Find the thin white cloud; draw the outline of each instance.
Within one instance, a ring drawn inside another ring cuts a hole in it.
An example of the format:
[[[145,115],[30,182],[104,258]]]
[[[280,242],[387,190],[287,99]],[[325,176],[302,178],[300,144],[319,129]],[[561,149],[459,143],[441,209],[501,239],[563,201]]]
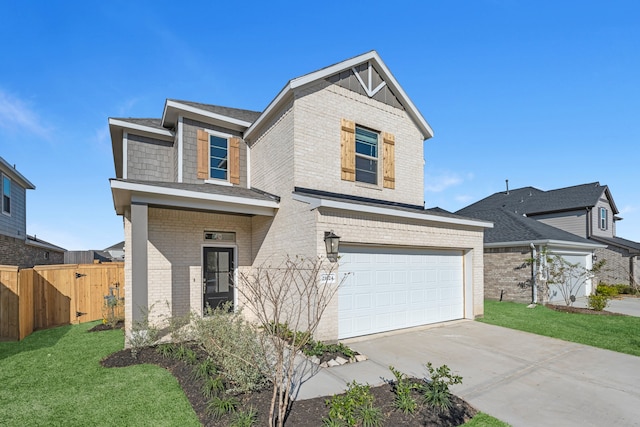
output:
[[[35,111],[31,109],[27,102],[11,95],[0,89],[0,127],[13,131],[24,130],[28,132],[45,138],[49,138],[51,134],[51,130],[44,125],[42,120]]]
[[[132,113],[130,113],[134,106],[138,103],[139,99],[137,98],[131,98],[127,99],[123,102],[119,104],[117,108],[118,114],[120,116],[128,116]]]
[[[620,209],[620,214],[626,214],[634,212],[636,212],[640,209],[639,208],[638,206],[627,205]]]
[[[467,204],[475,199],[473,196],[469,195],[458,195],[454,197],[454,200],[460,203]]]
[[[436,175],[427,174],[425,178],[425,191],[435,193],[441,192],[451,187],[461,184],[464,180],[459,175],[446,172]]]

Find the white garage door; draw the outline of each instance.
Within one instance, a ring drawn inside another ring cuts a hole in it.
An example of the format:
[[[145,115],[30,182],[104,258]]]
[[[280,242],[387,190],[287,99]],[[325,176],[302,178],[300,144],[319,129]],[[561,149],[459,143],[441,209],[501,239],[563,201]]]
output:
[[[445,251],[357,247],[347,247],[340,245],[340,277],[347,276],[339,291],[339,338],[346,338],[427,324],[464,318],[463,259],[461,251]]]
[[[591,291],[591,280],[585,280],[585,275],[586,269],[592,267],[587,265],[587,258],[592,254],[571,254],[554,251],[552,255],[559,255],[567,262],[573,265],[577,264],[579,266],[572,270],[577,277],[572,278],[568,278],[566,284],[562,286],[557,284],[549,284],[549,301],[553,303],[558,303],[565,304],[565,296],[575,295],[576,298],[586,297]]]

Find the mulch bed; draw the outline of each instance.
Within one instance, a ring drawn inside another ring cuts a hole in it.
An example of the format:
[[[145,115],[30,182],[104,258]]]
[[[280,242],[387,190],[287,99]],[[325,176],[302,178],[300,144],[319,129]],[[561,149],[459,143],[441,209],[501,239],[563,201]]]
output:
[[[194,380],[191,366],[183,362],[170,358],[164,358],[157,352],[155,347],[148,347],[138,351],[136,358],[132,357],[131,351],[127,349],[114,353],[101,361],[102,366],[113,368],[124,367],[144,363],[157,365],[169,371],[175,376],[186,395],[199,419],[204,426],[229,426],[230,416],[216,419],[206,412],[207,400],[201,392],[203,384],[202,380]],[[386,384],[381,386],[370,388],[375,398],[375,405],[382,410],[384,417],[384,426],[457,426],[463,424],[474,416],[478,412],[463,400],[456,396],[452,396],[452,409],[440,414],[425,407],[413,415],[407,415],[394,409],[394,396],[391,385]],[[286,422],[286,426],[321,426],[323,418],[328,415],[328,408],[326,404],[328,397],[323,397],[293,402]],[[240,407],[246,409],[250,407],[254,408],[258,414],[258,426],[268,425],[268,417],[271,395],[271,389],[263,391],[239,396]]]
[[[604,310],[600,311],[593,310],[588,308],[574,307],[575,306],[557,305],[547,304],[546,307],[553,310],[563,312],[572,313],[589,314],[593,315],[616,316],[626,316],[620,313],[615,313]]]

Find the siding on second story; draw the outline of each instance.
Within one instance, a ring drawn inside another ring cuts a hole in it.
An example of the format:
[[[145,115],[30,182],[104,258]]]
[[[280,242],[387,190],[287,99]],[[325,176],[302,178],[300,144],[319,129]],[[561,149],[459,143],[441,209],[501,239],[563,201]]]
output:
[[[598,237],[615,237],[614,214],[611,205],[604,193],[599,199],[592,211],[591,220],[591,235]]]
[[[126,143],[127,151],[126,155],[127,175],[127,179],[168,182],[174,182],[176,178],[175,174],[174,159],[175,155],[173,142],[156,139],[145,136],[137,135],[129,132],[126,136]]]
[[[424,202],[423,181],[424,162],[423,157],[424,138],[403,109],[377,100],[325,80],[296,93],[294,107],[295,169],[294,186],[422,206]],[[363,134],[371,136],[373,144],[369,152],[372,156],[362,156],[362,160],[373,163],[370,175],[371,183],[359,181],[357,172],[360,167],[358,149],[351,148],[355,161],[355,170],[349,174],[342,174],[344,168],[342,146],[345,132],[351,133],[351,144],[358,145],[358,133],[360,129],[364,130]],[[353,127],[345,130],[343,123]],[[392,143],[390,156],[387,150]]]
[[[574,211],[561,212],[531,216],[534,219],[546,224],[571,233],[584,238],[587,238],[588,229],[588,216],[586,208]]]
[[[22,239],[26,239],[26,189],[35,189],[35,186],[0,156],[0,234]]]

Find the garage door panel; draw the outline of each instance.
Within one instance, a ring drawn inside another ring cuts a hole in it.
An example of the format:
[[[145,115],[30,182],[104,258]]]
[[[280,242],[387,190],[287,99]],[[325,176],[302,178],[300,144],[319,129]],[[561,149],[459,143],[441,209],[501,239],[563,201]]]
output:
[[[341,247],[340,275],[348,274],[339,292],[339,338],[344,338],[456,319],[463,317],[463,281],[461,252],[390,248]]]

